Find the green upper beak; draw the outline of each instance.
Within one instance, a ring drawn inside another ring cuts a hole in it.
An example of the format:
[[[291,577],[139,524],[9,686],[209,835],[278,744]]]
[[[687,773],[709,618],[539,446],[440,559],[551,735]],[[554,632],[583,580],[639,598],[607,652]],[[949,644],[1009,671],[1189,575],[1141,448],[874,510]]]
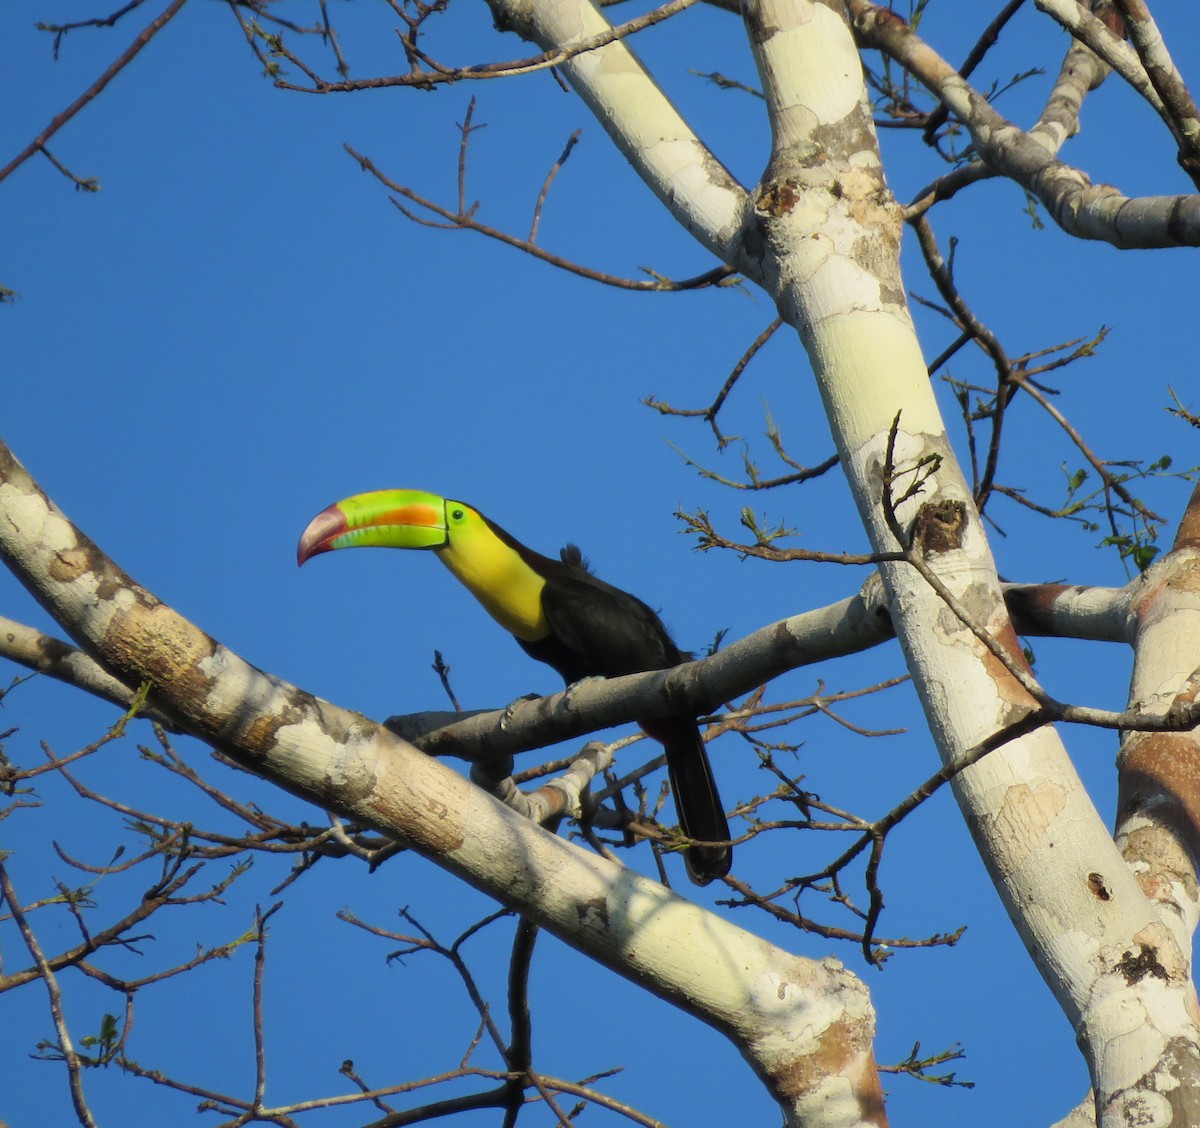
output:
[[[352,496],[327,507],[311,521],[301,536],[297,551],[298,566],[319,553],[350,547],[437,548],[447,544],[448,536],[444,497],[416,490],[378,490]]]

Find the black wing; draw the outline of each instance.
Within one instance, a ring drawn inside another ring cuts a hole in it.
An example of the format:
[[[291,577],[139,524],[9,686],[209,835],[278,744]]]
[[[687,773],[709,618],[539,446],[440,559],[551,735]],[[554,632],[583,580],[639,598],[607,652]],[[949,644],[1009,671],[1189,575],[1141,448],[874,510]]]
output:
[[[652,609],[635,597],[584,572],[572,570],[572,574],[551,576],[542,592],[542,605],[550,630],[550,638],[526,646],[531,655],[553,665],[569,683],[588,676],[614,676],[670,667],[685,659]]]
[[[578,549],[570,545],[563,551],[561,564],[550,569],[543,557],[543,574],[549,571],[542,593],[542,606],[550,631],[546,638],[532,642],[518,640],[527,653],[555,668],[569,684],[589,676],[614,676],[672,667],[685,660],[656,613],[641,600],[589,574]],[[663,744],[682,831],[694,842],[683,850],[689,878],[701,886],[728,873],[731,863],[730,831],[697,723],[690,718],[665,718],[640,722],[647,733]]]

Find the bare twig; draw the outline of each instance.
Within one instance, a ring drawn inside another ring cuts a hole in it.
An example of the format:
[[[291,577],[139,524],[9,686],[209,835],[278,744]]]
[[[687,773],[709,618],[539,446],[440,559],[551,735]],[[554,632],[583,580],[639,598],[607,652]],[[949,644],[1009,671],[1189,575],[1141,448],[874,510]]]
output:
[[[128,47],[76,101],[54,117],[44,130],[20,153],[0,170],[0,182],[37,152],[44,152],[46,144],[54,135],[89,103],[97,97],[105,88],[182,8],[188,0],[172,0],[168,7],[139,34]],[[68,173],[77,184],[82,182]],[[56,166],[62,169],[62,165],[55,161]]]
[[[965,80],[983,60],[989,50],[998,42],[1000,33],[1024,4],[1025,0],[1010,0],[993,19],[981,34],[967,55],[959,69],[959,73]],[[949,118],[949,111],[944,104],[939,104],[930,113],[923,132],[926,143],[932,145],[935,134]]]
[[[748,365],[782,325],[782,318],[777,318],[762,331],[745,351],[732,370],[714,400],[708,407],[700,409],[683,409],[675,408],[652,396],[644,398],[643,403],[658,410],[661,414],[688,417],[702,416],[710,425],[721,449],[732,440],[724,435],[717,425],[716,418],[726,400]]]
[[[56,1049],[67,1067],[72,1102],[79,1122],[87,1128],[95,1128],[95,1122],[83,1091],[81,1061],[74,1048],[63,1010],[61,993],[55,974],[23,912],[3,859],[0,854],[0,894],[8,904],[10,913],[36,966],[38,978],[42,979],[47,989],[51,1014],[58,1040]]]
[[[676,292],[714,286],[731,285],[735,274],[733,268],[722,265],[694,278],[676,282],[654,272],[652,281],[630,280],[590,269],[547,251],[525,239],[521,239],[473,219],[474,207],[467,212],[453,212],[387,177],[366,157],[360,154],[348,145],[344,145],[345,150],[367,171],[392,191],[438,217],[443,222],[437,222],[419,216],[394,199],[392,203],[408,218],[422,225],[452,230],[457,229],[473,231],[525,252],[541,260],[585,278],[622,289],[661,292]]]
[[[550,188],[558,173],[565,164],[582,133],[582,129],[576,129],[569,137],[561,154],[548,172],[545,178],[536,202],[530,232],[527,240],[529,244],[536,244],[543,208]]]
[[[278,88],[312,94],[346,93],[364,90],[403,86],[431,89],[439,85],[524,75],[559,67],[577,56],[611,44],[677,15],[693,5],[698,0],[671,0],[665,4],[645,14],[563,47],[556,48],[522,59],[457,67],[439,63],[417,48],[415,36],[402,36],[412,69],[404,74],[333,82],[320,79],[294,55],[278,37],[269,37],[268,44],[270,53],[291,63],[304,71],[310,82],[306,87],[282,79],[274,67],[275,84]],[[417,63],[424,64],[424,69],[419,69]]]

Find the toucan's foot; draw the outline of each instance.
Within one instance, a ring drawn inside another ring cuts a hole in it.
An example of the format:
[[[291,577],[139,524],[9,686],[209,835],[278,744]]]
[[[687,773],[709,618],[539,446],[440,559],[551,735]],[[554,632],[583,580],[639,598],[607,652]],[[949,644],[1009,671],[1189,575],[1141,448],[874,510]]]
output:
[[[513,717],[515,712],[519,705],[531,701],[538,700],[541,695],[533,693],[520,696],[505,707],[501,720],[501,728],[505,729]]]
[[[568,684],[565,691],[567,705],[569,706],[572,697],[579,687],[589,683],[593,683],[606,680],[602,675],[590,675]]]

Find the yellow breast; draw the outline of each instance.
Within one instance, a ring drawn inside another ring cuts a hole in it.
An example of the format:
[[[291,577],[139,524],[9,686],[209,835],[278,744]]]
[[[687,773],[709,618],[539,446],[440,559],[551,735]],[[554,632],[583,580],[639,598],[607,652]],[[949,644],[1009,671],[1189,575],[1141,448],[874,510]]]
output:
[[[485,528],[474,527],[469,537],[452,536],[451,543],[437,551],[439,559],[471,592],[496,621],[519,639],[532,642],[547,636],[549,627],[542,608],[541,594],[546,581],[524,562],[518,553]]]

